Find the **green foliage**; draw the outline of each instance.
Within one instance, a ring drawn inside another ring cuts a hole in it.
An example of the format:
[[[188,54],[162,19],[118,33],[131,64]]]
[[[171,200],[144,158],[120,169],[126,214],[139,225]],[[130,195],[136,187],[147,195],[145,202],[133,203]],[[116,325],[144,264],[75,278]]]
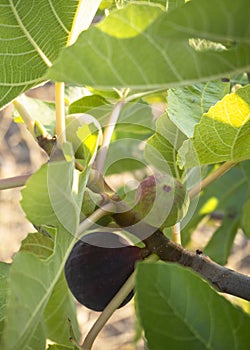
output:
[[[129,4],[123,8],[113,12],[103,21],[80,35],[76,44],[71,47],[64,49],[52,68],[48,70],[47,78],[54,80],[71,82],[79,84],[93,85],[100,88],[127,87],[145,89],[165,88],[174,85],[187,85],[194,81],[202,81],[215,78],[239,70],[248,69],[249,55],[249,39],[248,35],[249,23],[247,14],[249,5],[243,0],[237,1],[227,0],[226,5],[230,10],[226,10],[225,6],[219,6],[216,0],[209,1],[203,0],[193,0],[187,4],[168,13],[161,11],[159,7],[151,3],[147,4]],[[202,49],[188,39],[203,39],[222,43],[238,42],[227,50],[218,50],[218,46]],[[84,56],[84,60],[78,59]]]
[[[136,286],[137,294],[136,298],[137,308],[137,313],[144,330],[148,348],[156,350],[161,350],[167,347],[170,349],[181,349],[185,348],[194,349],[221,349],[222,345],[226,349],[246,349],[246,344],[249,344],[250,336],[248,329],[250,321],[249,316],[233,306],[227,301],[216,293],[207,283],[202,280],[193,272],[187,269],[177,265],[166,263],[140,263],[137,270],[137,282]]]
[[[149,174],[170,173],[190,190],[202,180],[220,168],[221,162],[234,161],[237,165],[203,190],[199,197],[191,200],[187,213],[181,221],[182,245],[192,249],[193,233],[203,218],[221,217],[220,224],[204,247],[200,247],[210,258],[222,265],[227,264],[238,228],[242,229],[246,237],[250,238],[250,125],[250,86],[249,82],[250,60],[249,20],[250,2],[242,0],[213,0],[99,1],[87,0],[81,8],[78,1],[62,1],[18,2],[2,0],[0,6],[0,108],[18,97],[28,111],[33,122],[39,122],[52,137],[55,133],[55,103],[19,95],[32,87],[48,80],[65,82],[66,144],[54,146],[49,161],[41,166],[29,179],[22,190],[21,206],[27,218],[34,226],[37,232],[28,234],[10,265],[0,261],[0,348],[4,350],[45,350],[47,339],[55,343],[46,347],[51,350],[76,349],[80,336],[76,318],[75,302],[67,286],[63,271],[68,256],[79,234],[85,234],[79,228],[79,223],[94,212],[100,203],[104,204],[111,192],[107,184],[112,174],[115,190],[133,204],[136,184]],[[250,318],[240,309],[235,307],[213,289],[199,276],[190,270],[171,263],[139,263],[136,275],[136,303],[137,317],[144,332],[149,350],[176,349],[247,349],[250,341],[249,332]],[[101,226],[116,227],[111,215],[94,219]],[[113,113],[116,107],[122,101],[123,105],[115,122]],[[129,181],[122,185],[116,178],[125,173]],[[19,110],[15,112],[16,122],[26,122]],[[124,231],[131,241],[142,244],[133,234]],[[97,12],[99,22],[87,29]],[[80,11],[80,30],[76,29],[78,11]],[[156,209],[161,213],[166,202],[160,203]],[[99,173],[100,168],[105,176],[105,183]],[[73,45],[72,34],[77,38]]]
[[[194,132],[194,128],[197,123],[199,123],[201,118],[204,113],[208,112],[209,108],[214,105],[223,98],[226,93],[229,93],[230,85],[228,82],[220,81],[212,81],[204,83],[198,83],[188,86],[181,88],[177,88],[169,89],[168,94],[168,113],[169,117],[187,137],[192,137]]]
[[[235,167],[225,174],[215,182],[205,189],[201,195],[194,211],[192,211],[192,201],[189,210],[192,216],[190,220],[183,224],[182,237],[184,246],[188,245],[193,232],[199,223],[204,217],[214,213],[224,217],[223,224],[216,230],[210,242],[208,243],[210,252],[207,252],[213,259],[223,261],[225,264],[230,253],[234,235],[235,235],[237,228],[242,227],[241,221],[242,221],[244,213],[242,209],[246,204],[248,199],[247,194],[249,187],[246,174],[241,167]],[[249,165],[249,161],[245,162]],[[219,248],[220,253],[217,252]],[[199,247],[202,249],[205,247]]]
[[[10,264],[6,264],[2,262],[0,264],[0,282],[1,280],[0,287],[0,306],[1,304],[0,313],[0,345],[1,343],[1,338],[3,331],[4,322],[5,318],[6,304],[7,300],[8,284],[8,278],[9,274]]]
[[[208,112],[203,114],[200,122],[195,126],[194,137],[183,144],[183,149],[179,151],[182,161],[188,168],[200,164],[208,164],[231,160],[232,161],[241,161],[249,158],[250,150],[250,135],[249,131],[250,125],[250,86],[248,85],[228,95],[227,95],[220,101],[216,105],[211,107]],[[192,156],[194,151],[197,155],[196,159]]]

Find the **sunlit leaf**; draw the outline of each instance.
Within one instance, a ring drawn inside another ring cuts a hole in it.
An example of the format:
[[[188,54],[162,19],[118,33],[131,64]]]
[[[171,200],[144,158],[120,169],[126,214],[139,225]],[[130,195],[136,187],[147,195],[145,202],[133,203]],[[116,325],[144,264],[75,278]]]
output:
[[[202,81],[223,76],[230,72],[248,69],[250,60],[249,39],[249,22],[247,14],[250,5],[243,0],[236,1],[232,0],[227,0],[227,6],[221,5],[215,0],[194,0],[168,13],[160,10],[160,7],[151,3],[129,4],[122,9],[113,12],[104,20],[80,35],[75,45],[64,50],[47,74],[48,79],[63,81],[102,88],[125,87],[148,89],[164,88],[175,85],[187,85],[194,81]],[[189,39],[199,38],[221,42],[229,42],[236,41],[237,43],[227,50],[218,50],[217,46],[206,50],[197,50]]]
[[[211,106],[215,105],[219,100],[223,98],[226,93],[229,93],[229,82],[221,81],[211,81],[211,82],[192,84],[194,85],[181,88],[170,89],[168,92],[168,107],[167,109],[169,117],[187,137],[192,137],[193,135],[195,125],[199,122],[203,114],[207,112]]]
[[[250,84],[245,87],[240,89],[233,93],[227,95],[206,113],[202,117],[200,123],[196,125],[193,138],[185,142],[179,153],[181,159],[181,163],[188,167],[195,166],[201,164],[208,164],[226,161],[241,161],[250,158]],[[192,157],[195,151],[197,157]]]

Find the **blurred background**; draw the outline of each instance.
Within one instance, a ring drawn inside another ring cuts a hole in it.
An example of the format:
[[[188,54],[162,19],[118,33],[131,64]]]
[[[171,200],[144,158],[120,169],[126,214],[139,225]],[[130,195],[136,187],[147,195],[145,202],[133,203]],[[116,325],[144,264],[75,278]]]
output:
[[[5,178],[28,174],[35,172],[47,159],[47,155],[36,143],[26,128],[24,124],[18,124],[13,121],[13,106],[11,105],[0,112],[0,179]],[[29,223],[24,214],[19,203],[21,198],[21,188],[16,188],[7,190],[0,191],[0,260],[10,263],[14,254],[19,250],[20,244],[27,234],[35,231],[34,227]],[[114,314],[95,342],[94,349],[125,350],[141,350],[144,348],[142,339],[135,344],[137,326],[135,322],[133,301]],[[250,243],[239,230],[237,234],[227,266],[231,268],[246,274],[250,274]],[[202,249],[213,233],[220,224],[222,218],[210,217],[206,217],[200,224],[192,236],[192,249]],[[78,305],[78,316],[80,329],[83,337],[100,314],[87,309],[82,306]],[[30,96],[53,100],[54,96],[54,92],[53,85],[49,85],[32,90],[29,94]],[[126,173],[119,175],[122,182],[127,177]],[[112,176],[109,183],[112,185]],[[116,175],[116,181],[119,180]],[[235,297],[234,301],[238,302]]]

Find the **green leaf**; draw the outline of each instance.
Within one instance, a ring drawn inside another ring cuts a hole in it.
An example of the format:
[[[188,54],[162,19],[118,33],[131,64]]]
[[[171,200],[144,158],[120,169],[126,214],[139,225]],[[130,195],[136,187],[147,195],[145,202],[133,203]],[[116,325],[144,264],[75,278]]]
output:
[[[237,162],[250,158],[250,85],[247,85],[246,87],[239,89],[234,93],[227,95],[219,102],[214,106],[209,109],[209,111],[202,116],[200,123],[195,126],[194,137],[190,140],[186,141],[180,150],[179,155],[181,159],[181,163],[187,167],[191,167],[201,164],[209,164],[226,161],[233,161]],[[197,157],[192,156],[195,151]]]
[[[65,345],[71,345],[70,336],[72,336],[71,329],[73,330],[75,340],[79,338],[79,331],[77,322],[76,317],[76,305],[70,292],[65,279],[64,273],[62,273],[55,286],[53,290],[50,298],[44,312],[45,320],[47,328],[47,337],[51,340],[58,343]]]
[[[74,17],[74,13],[77,7],[77,2],[74,1],[69,4],[66,0],[59,3],[55,1],[50,2],[45,0],[37,2],[30,3],[26,1],[17,3],[12,1],[2,0],[0,7],[0,20],[1,24],[0,29],[0,50],[1,56],[0,63],[3,68],[0,73],[0,102],[1,106],[7,103],[24,91],[41,82],[48,66],[55,60],[59,53],[60,49],[66,45],[67,40]]]
[[[244,162],[243,162],[240,164],[241,168],[245,175],[248,182],[248,189],[246,190],[247,194],[247,198],[243,206],[242,211],[241,223],[241,227],[248,238],[250,238],[250,221],[249,217],[250,203],[250,161],[248,160]]]
[[[50,135],[54,135],[55,127],[55,103],[42,101],[38,99],[29,97],[25,95],[22,95],[22,96],[19,100],[29,113],[31,117],[34,121],[37,120],[45,127],[47,131]],[[18,119],[17,121],[15,117],[15,120],[17,123]]]
[[[159,6],[145,3],[137,4],[130,3],[121,10],[114,11],[104,20],[97,25],[82,33],[74,45],[63,50],[54,64],[48,71],[47,78],[58,81],[63,81],[100,88],[127,87],[143,89],[153,89],[170,87],[174,85],[187,85],[194,81],[202,81],[210,79],[215,79],[233,71],[246,71],[249,67],[250,57],[249,42],[249,22],[247,14],[250,9],[250,5],[243,0],[227,0],[227,6],[218,6],[217,0],[194,0],[168,13],[161,11]],[[203,50],[195,46],[193,42],[188,39],[200,38],[217,42],[237,42],[228,49],[218,49],[217,45]]]
[[[73,147],[76,158],[80,159],[84,159],[85,164],[92,164],[94,160],[100,141],[102,137],[102,131],[101,126],[97,120],[91,114],[87,113],[77,113],[68,115],[66,119],[66,132],[67,140],[71,142]]]
[[[61,227],[59,227],[57,237],[56,235],[55,252],[45,261],[30,253],[22,251],[15,256],[10,272],[9,284],[10,292],[8,296],[6,311],[6,319],[3,338],[4,342],[4,350],[18,350],[25,347],[31,342],[36,330],[36,328],[43,318],[43,313],[46,306],[50,299],[56,284],[62,274],[67,257],[71,250],[76,239],[71,234]],[[66,319],[64,323],[68,324]],[[67,288],[64,292],[67,293]]]
[[[207,112],[211,106],[215,105],[219,100],[223,98],[226,93],[229,93],[230,83],[222,81],[211,81],[211,82],[192,84],[194,85],[181,88],[170,89],[168,92],[168,107],[167,109],[169,117],[185,135],[189,138],[193,136],[194,130],[195,125],[199,122],[203,114]]]
[[[143,150],[140,149],[141,140],[136,139],[132,138],[121,138],[114,141],[110,144],[107,156],[106,156],[104,169],[103,171],[105,175],[109,175],[117,173],[122,173],[125,171],[133,171],[139,169],[145,168],[145,162],[143,154]]]
[[[207,282],[203,280],[195,273],[188,269],[172,263],[167,263],[159,262],[157,263],[139,263],[137,267],[136,288],[136,309],[145,333],[147,344],[149,350],[161,350],[167,347],[169,350],[188,349],[196,350],[207,349],[216,349],[221,350],[222,343],[224,348],[228,350],[246,349],[246,344],[249,344],[250,340],[249,328],[250,324],[250,317],[214,291]]]
[[[237,231],[239,227],[240,220],[239,219],[239,213],[230,212],[226,212],[221,225],[215,232],[203,251],[207,255],[214,261],[221,265],[225,265],[230,254],[231,250]]]
[[[75,13],[80,7],[77,0],[69,2],[65,0],[58,2],[54,0],[50,1],[46,0],[30,3],[26,1],[18,2],[3,0],[0,5],[0,64],[2,68],[0,72],[0,105],[1,107],[9,102],[23,92],[45,80],[44,76],[47,69],[54,61],[57,57],[61,49],[66,45],[69,38],[73,34],[77,35],[77,29],[83,30],[89,26],[94,16],[100,1],[87,0],[81,7],[80,22],[75,19]],[[75,26],[72,32],[72,26],[73,22]]]
[[[10,273],[10,278],[9,287],[11,292],[8,297],[6,312],[6,321],[4,331],[4,349],[9,350],[24,348],[32,339],[38,325],[41,319],[42,310],[50,294],[50,289],[51,279],[48,275],[49,271],[46,265],[41,263],[33,254],[20,252],[16,256],[12,265]]]
[[[37,350],[44,350],[46,346],[46,337],[45,332],[46,334],[45,326],[43,318],[42,318],[35,331],[31,339],[27,345],[25,346],[24,350],[36,349]]]
[[[180,176],[180,170],[177,166],[177,152],[183,143],[186,138],[185,136],[176,126],[169,118],[166,113],[157,119],[156,124],[156,132],[153,136],[149,138],[146,144],[145,151],[145,157],[147,161],[159,170],[166,172],[172,173],[174,177],[179,178]]]
[[[247,199],[248,185],[248,178],[241,165],[232,169],[208,188],[205,192],[206,197],[217,201],[216,205],[213,209],[214,211],[223,215],[223,220],[221,226],[217,229],[204,249],[204,253],[208,255],[213,260],[222,265],[226,264],[231,251],[235,236],[240,225],[241,216],[244,215],[242,211]],[[204,212],[205,204],[202,210]]]
[[[29,234],[22,242],[21,249],[22,251],[26,251],[34,254],[40,259],[45,259],[49,258],[54,251],[54,242],[55,232],[56,230],[54,228],[46,227],[46,235],[39,232]],[[50,236],[51,233],[54,236]]]
[[[167,7],[168,11],[170,11],[176,8],[185,4],[185,0],[166,0],[162,2],[165,2]]]
[[[96,107],[97,107],[104,105],[109,103],[108,102],[104,97],[97,95],[90,95],[92,96],[87,96],[83,97],[78,100],[73,102],[69,107],[69,114],[82,113],[84,113]]]
[[[76,240],[74,234],[77,232],[81,208],[82,194],[86,185],[87,174],[75,172],[73,159],[70,151],[65,144],[66,150],[64,154],[68,161],[52,161],[48,164],[44,165],[29,179],[23,192],[22,206],[30,220],[37,225],[47,229],[49,234],[56,231],[49,230],[48,224],[57,228],[54,240],[54,252],[45,260],[39,258],[44,257],[44,251],[39,251],[39,243],[35,248],[34,253],[30,253],[28,245],[16,255],[10,270],[9,283],[9,291],[6,310],[6,319],[3,338],[5,350],[14,350],[25,349],[30,343],[35,335],[37,327],[42,320],[44,311],[49,301],[55,303],[54,296],[58,292],[55,287],[62,274],[66,260]],[[76,322],[72,310],[67,302],[64,311],[68,310],[73,326]],[[60,293],[68,293],[66,286],[64,292],[60,288]],[[51,334],[57,333],[54,329],[50,329]],[[73,178],[78,181],[74,184]],[[70,215],[74,216],[73,221]],[[69,228],[68,232],[65,227]]]
[[[74,348],[72,347],[68,347],[63,345],[57,344],[53,344],[48,346],[48,350],[71,350]]]
[[[135,102],[125,104],[122,109],[114,132],[113,139],[128,138],[135,138],[140,139],[151,134],[155,128],[155,123],[153,119],[152,109],[150,105],[140,100]]]
[[[106,175],[128,171],[132,171],[146,167],[145,166],[145,160],[143,152],[144,140],[154,132],[155,126],[154,124],[151,106],[146,103],[139,102],[127,103],[122,108],[117,124],[116,124],[105,162],[105,166],[104,171]],[[102,125],[108,126],[108,121]]]
[[[250,192],[248,195],[248,199],[246,201],[242,210],[243,210],[242,216],[242,220],[241,225],[244,232],[246,236],[250,239],[250,221],[249,217],[250,207]]]
[[[207,215],[209,215],[214,212],[226,216],[231,212],[235,218],[241,215],[241,211],[247,197],[247,190],[248,186],[247,181],[247,177],[240,167],[236,166],[214,182],[201,193],[198,203],[194,201],[192,201],[188,212],[186,216],[190,220],[187,222],[181,223],[187,226],[182,227],[182,242],[184,246],[188,243],[192,234],[200,221]],[[227,225],[226,221],[219,237],[222,239],[222,247],[230,247],[231,243],[231,234],[235,230],[231,231],[229,220]],[[223,233],[225,229],[227,232],[226,239],[223,239]],[[214,171],[214,167],[210,170]],[[193,203],[194,207],[191,207]],[[219,249],[217,246],[216,250]]]
[[[12,265],[1,262],[0,263],[0,346],[1,344],[1,338],[3,330],[4,325],[6,308],[6,304],[8,289],[8,281],[10,266]]]
[[[78,224],[84,185],[86,181],[87,173],[80,173],[74,169],[74,159],[72,153],[71,147],[68,143],[65,152],[65,156],[69,161],[53,161],[44,165],[35,173],[30,177],[26,184],[26,186],[22,191],[22,199],[21,204],[23,209],[26,213],[28,219],[34,224],[39,225],[49,225],[56,226],[60,224],[64,225],[66,229],[73,233],[77,231]],[[73,190],[77,187],[77,191]]]

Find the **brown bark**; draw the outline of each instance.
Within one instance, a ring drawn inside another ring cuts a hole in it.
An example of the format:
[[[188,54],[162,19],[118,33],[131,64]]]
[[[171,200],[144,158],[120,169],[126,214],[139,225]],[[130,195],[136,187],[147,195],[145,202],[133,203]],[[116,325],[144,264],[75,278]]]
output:
[[[218,291],[236,296],[246,300],[250,301],[250,277],[222,266],[214,262],[207,256],[198,251],[195,253],[185,249],[180,245],[173,242],[163,235],[160,231],[156,231],[153,235],[144,240],[147,247],[151,252],[157,254],[162,261],[174,262],[187,267],[198,273],[212,284]]]

